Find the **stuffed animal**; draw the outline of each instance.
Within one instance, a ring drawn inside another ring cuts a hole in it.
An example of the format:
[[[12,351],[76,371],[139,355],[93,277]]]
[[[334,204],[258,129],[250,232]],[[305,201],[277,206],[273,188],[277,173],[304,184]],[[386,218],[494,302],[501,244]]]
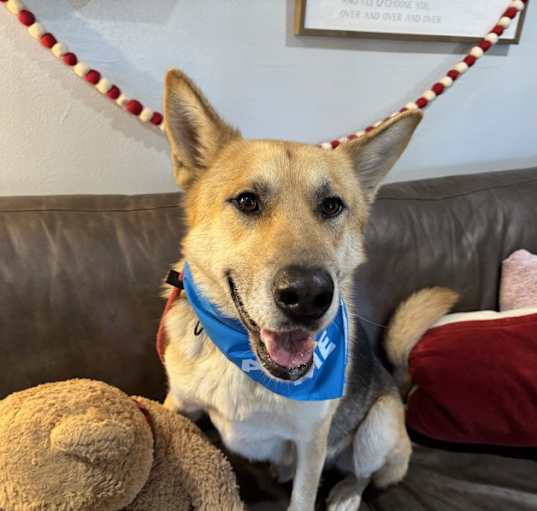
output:
[[[223,455],[203,437],[201,432],[191,421],[168,410],[158,403],[139,397],[131,398],[119,390],[101,382],[80,379],[42,385],[12,394],[0,402],[0,510],[6,511],[122,511],[243,510],[232,468]]]

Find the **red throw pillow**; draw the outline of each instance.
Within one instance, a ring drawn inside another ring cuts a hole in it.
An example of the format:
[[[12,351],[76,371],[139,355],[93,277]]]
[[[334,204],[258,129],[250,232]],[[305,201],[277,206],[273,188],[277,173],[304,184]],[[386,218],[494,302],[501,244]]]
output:
[[[537,446],[537,309],[526,309],[507,313],[466,313],[449,315],[427,332],[411,352],[409,359],[409,369],[412,382],[415,386],[408,399],[407,419],[409,427],[417,432],[439,440],[450,442],[524,447]]]

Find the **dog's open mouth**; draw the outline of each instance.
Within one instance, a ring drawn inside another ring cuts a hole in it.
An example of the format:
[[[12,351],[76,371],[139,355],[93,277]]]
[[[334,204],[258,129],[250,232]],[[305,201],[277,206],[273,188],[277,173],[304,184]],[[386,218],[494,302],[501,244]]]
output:
[[[231,275],[227,274],[227,277],[231,295],[242,322],[253,338],[255,351],[258,359],[263,366],[270,374],[279,379],[295,381],[305,375],[311,368],[313,361],[313,355],[316,343],[311,334],[304,330],[299,329],[279,332],[260,328],[251,318],[246,311]]]

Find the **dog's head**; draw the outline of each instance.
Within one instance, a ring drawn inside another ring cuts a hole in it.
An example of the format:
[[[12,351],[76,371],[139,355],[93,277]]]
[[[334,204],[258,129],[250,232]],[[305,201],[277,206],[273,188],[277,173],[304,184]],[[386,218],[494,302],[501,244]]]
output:
[[[165,94],[166,131],[171,145],[175,177],[185,193],[185,209],[188,231],[183,241],[183,253],[202,292],[226,315],[240,319],[250,334],[252,348],[265,372],[276,379],[295,380],[304,375],[311,367],[315,345],[313,335],[332,321],[338,309],[342,288],[355,268],[364,261],[363,234],[369,209],[381,181],[403,152],[421,118],[420,112],[405,112],[385,122],[361,138],[329,151],[316,146],[283,141],[243,139],[238,131],[225,123],[189,78],[179,71],[170,71],[166,77]]]

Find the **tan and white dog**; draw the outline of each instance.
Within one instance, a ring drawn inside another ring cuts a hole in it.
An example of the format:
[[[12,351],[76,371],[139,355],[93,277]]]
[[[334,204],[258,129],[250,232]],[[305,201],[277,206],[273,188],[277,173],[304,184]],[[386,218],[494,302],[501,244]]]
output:
[[[305,375],[311,367],[315,343],[312,336],[333,321],[341,296],[345,299],[352,318],[352,278],[354,270],[364,261],[363,235],[369,209],[381,181],[403,152],[422,116],[419,111],[408,111],[384,122],[364,137],[328,151],[316,146],[284,141],[247,140],[222,120],[192,81],[180,71],[170,71],[165,78],[165,118],[176,180],[184,191],[184,211],[188,230],[182,241],[182,253],[201,292],[227,316],[241,320],[248,333],[250,345],[266,375],[279,380],[295,380]],[[358,510],[362,491],[370,477],[381,487],[398,482],[406,473],[411,447],[404,425],[404,411],[395,385],[365,340],[356,339],[354,325],[350,325],[352,342],[349,350],[345,397],[326,401],[295,401],[273,393],[251,379],[221,353],[204,333],[194,334],[198,320],[186,298],[177,299],[165,318],[167,342],[164,359],[170,383],[166,406],[187,414],[207,411],[227,448],[251,460],[268,460],[278,467],[281,476],[295,477],[289,511],[313,511],[321,472],[326,463],[334,463],[349,475],[331,491],[328,505],[331,510]]]

